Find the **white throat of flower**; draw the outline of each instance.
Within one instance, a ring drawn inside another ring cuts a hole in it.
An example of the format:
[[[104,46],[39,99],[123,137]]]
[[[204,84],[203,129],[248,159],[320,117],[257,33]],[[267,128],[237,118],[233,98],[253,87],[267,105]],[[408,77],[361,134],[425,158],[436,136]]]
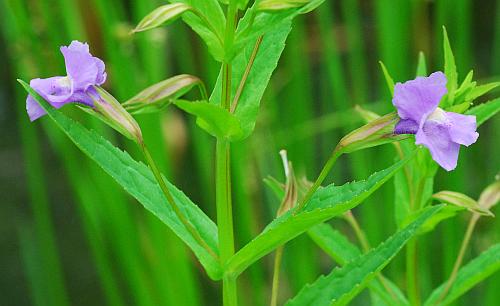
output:
[[[427,121],[434,121],[440,123],[446,123],[447,121],[447,119],[446,114],[444,110],[438,107],[427,117]]]
[[[62,77],[56,81],[58,84],[59,85],[62,87],[70,89],[72,85],[71,82],[70,78],[67,76],[63,77]]]

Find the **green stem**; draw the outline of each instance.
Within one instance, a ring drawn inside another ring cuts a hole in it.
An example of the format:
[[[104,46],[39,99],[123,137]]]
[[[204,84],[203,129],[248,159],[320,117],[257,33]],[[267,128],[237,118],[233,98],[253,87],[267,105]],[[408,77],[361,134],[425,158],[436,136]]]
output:
[[[282,258],[284,247],[282,246],[278,248],[277,249],[275,253],[274,264],[273,276],[271,301],[270,306],[276,306],[277,304],[278,295],[279,289],[279,279],[280,269]]]
[[[418,284],[417,275],[417,248],[416,239],[414,238],[407,243],[406,254],[407,279],[407,286],[408,294],[410,305],[415,306],[420,305],[420,300]]]
[[[456,279],[458,271],[463,261],[463,258],[476,224],[479,219],[480,215],[476,214],[473,214],[470,220],[463,240],[461,246],[459,253],[456,260],[451,274],[447,282],[446,286],[441,295],[439,299],[437,300],[436,305],[438,305],[446,296],[453,284]]]
[[[230,161],[230,144],[227,140],[218,138],[216,145],[216,194],[217,220],[219,241],[220,259],[221,265],[224,267],[226,263],[234,254],[234,240],[232,208],[231,182]],[[234,39],[237,16],[237,10],[236,1],[230,0],[227,10],[226,25],[224,40],[224,60],[222,64],[223,77],[222,80],[222,99],[221,103],[222,107],[229,111],[231,106],[231,86],[232,72],[231,61],[228,56],[231,52]],[[227,274],[223,278],[223,306],[237,306],[237,288],[236,277]]]
[[[176,203],[165,182],[157,166],[148,150],[144,144],[140,144],[143,154],[159,185],[168,202],[176,215],[197,242],[201,244],[214,258],[218,258],[216,254],[208,245],[198,232],[189,221],[184,214],[180,209]]]
[[[322,183],[326,178],[328,174],[331,170],[339,156],[343,153],[341,147],[337,146],[321,171],[318,177],[312,186],[311,186],[302,200],[297,206],[296,212],[302,210],[307,203],[311,198],[314,193],[315,193]]]
[[[231,191],[230,168],[230,143],[224,140],[218,139],[216,146],[216,193],[217,219],[219,239],[220,258],[222,267],[234,253],[234,240],[233,227],[232,204]],[[233,277],[223,277],[223,296],[224,306],[232,306],[237,305],[237,300],[236,279]]]

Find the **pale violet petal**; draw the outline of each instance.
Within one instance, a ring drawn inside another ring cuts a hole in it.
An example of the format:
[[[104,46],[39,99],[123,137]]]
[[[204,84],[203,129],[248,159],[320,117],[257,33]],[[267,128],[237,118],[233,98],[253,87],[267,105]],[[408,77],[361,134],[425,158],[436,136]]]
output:
[[[477,126],[476,121],[476,117],[471,115],[464,115],[450,112],[446,112],[446,116],[448,119],[450,126],[449,132],[451,140],[459,144],[463,145],[468,146],[476,142],[479,136],[479,135],[476,131]]]
[[[434,121],[427,121],[423,126],[416,134],[416,144],[421,144],[429,149],[433,159],[435,161],[446,170],[450,171],[456,168],[459,154],[460,145],[452,140],[450,136],[450,125],[441,123]]]
[[[392,101],[398,112],[399,117],[402,119],[410,119],[416,122],[420,123],[431,113],[437,108],[441,99],[447,93],[446,85],[447,81],[445,75],[441,72],[436,72],[427,77],[417,77],[416,79],[408,81],[404,83],[397,83],[394,88],[394,96]]]

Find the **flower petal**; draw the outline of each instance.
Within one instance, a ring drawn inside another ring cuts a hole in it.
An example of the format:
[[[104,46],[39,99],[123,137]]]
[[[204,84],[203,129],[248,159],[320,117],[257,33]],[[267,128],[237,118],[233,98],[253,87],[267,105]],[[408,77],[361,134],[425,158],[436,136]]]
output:
[[[58,108],[64,105],[72,94],[71,89],[69,85],[65,80],[67,78],[58,76],[59,77],[54,77],[42,79],[38,78],[30,81],[30,86],[48,102],[53,106]],[[45,111],[41,107],[34,99],[33,97],[29,96],[27,98],[26,105],[27,111],[31,121],[33,121],[44,115]]]
[[[419,123],[437,108],[441,99],[447,93],[446,85],[447,81],[445,75],[441,72],[436,72],[427,77],[417,77],[416,79],[408,81],[404,83],[397,83],[394,88],[393,105],[397,108],[400,119],[410,119]]]
[[[449,132],[451,140],[456,143],[468,146],[476,142],[479,135],[476,131],[477,126],[476,121],[476,117],[471,115],[464,115],[451,112],[446,112],[446,116],[449,121],[450,127]]]
[[[401,119],[396,125],[394,131],[395,134],[416,134],[418,130],[419,126],[420,125],[416,122],[410,119]]]
[[[458,159],[460,144],[453,141],[450,135],[450,125],[433,121],[426,121],[423,128],[418,131],[416,135],[416,144],[421,144],[425,146],[429,149],[433,159],[442,167],[446,170],[450,171],[456,168]]]
[[[75,41],[73,41],[70,45],[61,47],[61,51],[65,59],[67,73],[73,83],[74,91],[86,90],[93,85],[100,85],[105,82],[106,76],[104,69],[104,63],[99,59],[92,56],[89,52],[89,48],[88,44]]]

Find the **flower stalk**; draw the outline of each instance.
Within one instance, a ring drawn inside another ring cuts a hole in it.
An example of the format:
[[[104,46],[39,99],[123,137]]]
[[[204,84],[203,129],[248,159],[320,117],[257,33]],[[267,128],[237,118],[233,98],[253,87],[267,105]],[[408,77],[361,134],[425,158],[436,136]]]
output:
[[[184,214],[180,209],[176,203],[165,182],[157,166],[148,150],[143,143],[140,147],[147,162],[152,172],[168,202],[176,215],[191,234],[195,240],[196,240],[215,258],[219,257],[217,255],[210,247],[200,235],[189,221]]]

